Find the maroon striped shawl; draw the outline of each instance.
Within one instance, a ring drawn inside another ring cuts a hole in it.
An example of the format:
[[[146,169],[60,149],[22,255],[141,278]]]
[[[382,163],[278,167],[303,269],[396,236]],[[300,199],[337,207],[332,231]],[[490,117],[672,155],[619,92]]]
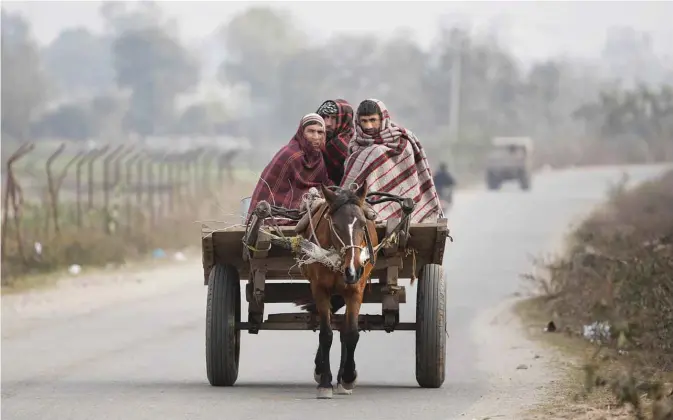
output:
[[[343,187],[355,181],[359,185],[366,181],[368,191],[380,191],[413,198],[417,205],[412,215],[412,222],[430,221],[444,215],[435,188],[429,164],[421,144],[412,132],[401,127],[392,122],[388,110],[380,100],[372,99],[378,104],[382,115],[381,131],[372,137],[363,132],[360,125],[356,123],[356,134],[349,146],[350,155],[345,163],[345,175],[342,181]],[[402,211],[396,203],[384,203],[373,206],[382,221],[393,217],[400,217]]]
[[[320,184],[328,185],[334,185],[328,176],[321,151],[313,148],[303,134],[303,124],[310,120],[315,120],[324,126],[324,120],[318,114],[312,113],[303,117],[293,138],[279,150],[263,171],[252,195],[249,209],[250,213],[262,199],[272,204],[292,209],[298,209],[301,203],[302,195],[312,187],[320,188]]]
[[[344,163],[348,155],[348,146],[355,133],[354,121],[353,116],[354,112],[352,107],[345,99],[337,99],[333,101],[337,106],[336,127],[334,135],[332,139],[326,142],[324,157],[325,162],[330,179],[338,186],[343,178],[344,170]]]

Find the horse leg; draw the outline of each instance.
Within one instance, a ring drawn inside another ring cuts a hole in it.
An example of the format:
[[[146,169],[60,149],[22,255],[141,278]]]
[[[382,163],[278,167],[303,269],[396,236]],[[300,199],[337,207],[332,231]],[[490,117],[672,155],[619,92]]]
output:
[[[321,366],[321,349],[319,343],[314,361],[315,365],[314,374],[314,379],[317,384],[320,384],[320,378],[322,373]],[[345,299],[340,295],[332,295],[330,299],[331,311],[333,313],[335,313],[345,305]],[[317,306],[315,303],[308,309],[313,313],[317,313]],[[345,355],[345,351],[342,347],[342,364],[343,362],[343,355]],[[342,345],[343,348],[343,342]]]
[[[333,391],[332,382],[332,375],[330,365],[330,352],[333,338],[333,334],[331,326],[331,317],[330,294],[321,289],[314,292],[314,298],[317,305],[320,321],[319,344],[319,351],[316,359],[320,359],[320,380],[318,386],[317,398],[332,398]]]
[[[341,349],[340,362],[339,368],[337,376],[337,393],[345,393],[341,384],[342,383],[342,379],[346,358],[347,351],[345,342],[344,341],[344,335],[345,333],[343,326],[340,332]]]
[[[363,296],[362,291],[354,293],[346,298],[346,317],[344,327],[340,335],[342,344],[342,361],[338,377],[338,384],[337,389],[339,393],[347,394],[351,394],[357,378],[357,374],[354,357],[356,347],[359,340],[359,329],[358,325],[359,313]]]

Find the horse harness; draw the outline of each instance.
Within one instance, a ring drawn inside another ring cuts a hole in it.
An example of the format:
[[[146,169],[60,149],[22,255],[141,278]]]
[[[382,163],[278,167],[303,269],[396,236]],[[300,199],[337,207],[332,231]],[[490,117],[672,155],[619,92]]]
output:
[[[347,246],[345,243],[336,231],[331,217],[327,212],[330,206],[326,203],[321,206],[316,215],[318,220],[316,226],[322,219],[326,219],[328,221],[331,234],[338,240],[342,247],[339,251],[341,258],[345,257],[347,250],[352,249],[357,249],[363,251],[365,247],[353,244]],[[370,257],[370,264],[375,265],[376,260],[369,232],[368,224],[364,228],[366,246]],[[314,231],[311,233],[313,237],[318,242],[317,237]],[[313,231],[315,229],[312,222],[310,227]],[[317,242],[316,245],[321,246]]]

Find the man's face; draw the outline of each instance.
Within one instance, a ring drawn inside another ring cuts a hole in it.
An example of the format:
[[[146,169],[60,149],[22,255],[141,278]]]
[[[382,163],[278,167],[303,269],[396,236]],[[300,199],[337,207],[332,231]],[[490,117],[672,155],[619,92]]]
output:
[[[377,114],[372,115],[364,115],[358,117],[360,126],[361,126],[363,132],[369,135],[373,135],[379,133],[381,129],[381,117]]]
[[[333,135],[336,129],[337,119],[336,120],[336,115],[324,115],[322,116],[325,122],[327,135],[329,136]]]
[[[324,146],[325,142],[325,130],[322,126],[317,124],[313,124],[305,127],[303,133],[305,137],[316,150],[322,150]]]

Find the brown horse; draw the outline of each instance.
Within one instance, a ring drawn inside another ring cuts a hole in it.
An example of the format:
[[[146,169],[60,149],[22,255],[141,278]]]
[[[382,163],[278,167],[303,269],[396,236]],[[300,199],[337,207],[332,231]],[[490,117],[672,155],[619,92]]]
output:
[[[367,191],[365,184],[356,190],[338,188],[333,191],[322,186],[322,192],[326,202],[312,216],[312,223],[319,246],[325,249],[334,248],[341,254],[341,271],[335,271],[319,263],[313,263],[302,266],[303,275],[309,280],[314,303],[303,306],[307,309],[312,308],[318,315],[320,323],[319,345],[315,360],[314,378],[318,384],[318,398],[331,398],[333,393],[330,353],[333,337],[331,318],[334,309],[330,301],[341,301],[332,297],[341,297],[346,307],[345,320],[340,331],[341,345],[341,359],[337,379],[337,393],[351,394],[357,378],[354,355],[359,338],[358,319],[366,284],[375,263],[374,256],[369,254],[378,243],[374,222],[366,218],[363,208]],[[302,235],[307,239],[312,238],[310,225]]]

